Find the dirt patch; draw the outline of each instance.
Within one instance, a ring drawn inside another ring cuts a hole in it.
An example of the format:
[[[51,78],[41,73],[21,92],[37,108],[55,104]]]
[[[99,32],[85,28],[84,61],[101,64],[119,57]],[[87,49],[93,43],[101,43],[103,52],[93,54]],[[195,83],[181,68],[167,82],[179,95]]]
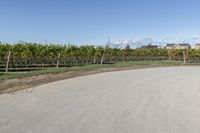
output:
[[[163,67],[161,66],[138,66],[136,67],[118,68],[103,68],[94,70],[80,71],[73,71],[57,74],[50,74],[35,76],[19,79],[11,79],[4,81],[0,83],[0,94],[5,93],[9,93],[16,92],[16,91],[25,89],[30,88],[44,84],[52,82],[55,82],[61,80],[72,78],[80,76],[88,75],[93,74],[101,73],[105,72],[118,71],[126,70],[137,69],[148,68],[159,67]]]

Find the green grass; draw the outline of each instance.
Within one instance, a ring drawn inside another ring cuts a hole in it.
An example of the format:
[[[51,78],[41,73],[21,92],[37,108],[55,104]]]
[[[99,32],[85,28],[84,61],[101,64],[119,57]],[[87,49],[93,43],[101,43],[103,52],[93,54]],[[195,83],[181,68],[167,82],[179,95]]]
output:
[[[130,62],[120,62],[113,64],[102,64],[104,65],[97,64],[93,64],[82,66],[78,66],[63,68],[49,68],[42,70],[38,70],[27,72],[12,72],[6,73],[0,72],[0,81],[3,81],[8,79],[21,78],[35,76],[40,75],[51,74],[55,74],[67,72],[72,71],[89,71],[101,69],[106,68],[128,68],[130,67],[139,69],[138,68],[152,67],[157,66],[167,66],[180,65],[183,63],[181,62],[163,61],[132,61]]]

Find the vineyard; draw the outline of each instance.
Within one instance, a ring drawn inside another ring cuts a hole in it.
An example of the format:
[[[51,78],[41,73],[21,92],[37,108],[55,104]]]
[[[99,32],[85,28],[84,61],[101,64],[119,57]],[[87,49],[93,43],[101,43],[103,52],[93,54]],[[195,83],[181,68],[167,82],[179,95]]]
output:
[[[113,63],[123,61],[141,61],[145,60],[146,61],[165,60],[184,61],[183,51],[185,51],[186,56],[185,57],[188,62],[196,63],[200,61],[200,50],[190,49],[186,51],[184,50],[180,50],[176,49],[170,50],[158,48],[152,49],[146,49],[142,48],[134,49],[124,49],[112,48],[100,46],[94,46],[90,45],[78,46],[69,44],[67,45],[44,45],[40,44],[32,43],[19,42],[19,43],[13,45],[9,44],[0,44],[0,67],[1,71],[5,70],[7,62],[8,55],[10,52],[9,69],[26,68],[34,68],[57,67],[65,67],[78,65],[93,64]]]

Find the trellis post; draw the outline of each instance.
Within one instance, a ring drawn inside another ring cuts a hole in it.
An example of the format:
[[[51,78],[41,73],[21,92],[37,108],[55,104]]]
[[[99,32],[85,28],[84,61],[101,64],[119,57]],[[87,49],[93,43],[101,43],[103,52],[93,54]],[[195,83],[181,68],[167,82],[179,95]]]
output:
[[[8,53],[6,66],[6,73],[8,73],[9,65],[11,52],[10,50]]]
[[[60,56],[61,56],[59,52],[57,63],[56,67],[59,68]]]

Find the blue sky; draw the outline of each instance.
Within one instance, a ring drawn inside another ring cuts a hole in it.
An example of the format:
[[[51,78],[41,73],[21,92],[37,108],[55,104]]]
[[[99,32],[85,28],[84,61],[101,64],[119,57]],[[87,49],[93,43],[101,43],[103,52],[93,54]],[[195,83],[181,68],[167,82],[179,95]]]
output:
[[[98,44],[105,43],[109,35],[112,41],[149,37],[157,39],[173,37],[177,38],[182,37],[196,37],[200,36],[200,21],[199,12],[200,0],[0,0],[0,41],[7,42],[16,42],[21,40],[29,42],[37,42],[44,43],[46,38],[50,43],[66,43],[70,42],[80,44]]]

